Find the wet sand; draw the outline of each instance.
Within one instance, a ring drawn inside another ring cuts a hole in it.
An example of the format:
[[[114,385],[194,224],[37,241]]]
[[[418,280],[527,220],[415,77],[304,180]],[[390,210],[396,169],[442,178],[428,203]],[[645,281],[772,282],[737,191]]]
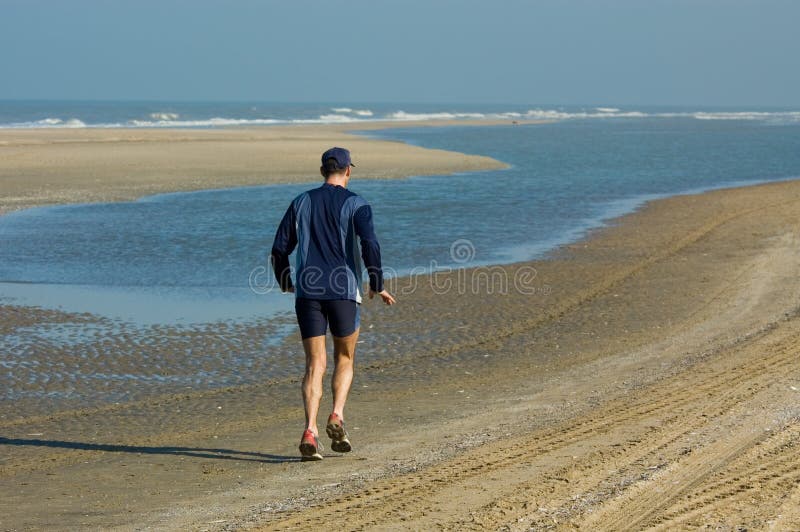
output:
[[[697,528],[797,530],[800,521],[800,180],[661,199],[554,253],[550,260],[453,272],[436,279],[420,278],[412,291],[407,279],[395,282],[401,304],[387,309],[374,301],[364,305],[356,377],[346,416],[356,451],[345,456],[327,452],[322,463],[298,463],[296,445],[303,425],[297,375],[203,390],[190,385],[158,395],[141,382],[141,395],[120,404],[95,405],[65,402],[59,395],[75,381],[49,382],[49,411],[23,399],[0,416],[0,529],[288,529],[329,526],[331,519],[342,520],[346,529],[579,529],[596,530]],[[116,331],[99,317],[1,306],[0,333],[33,340],[19,349],[54,350],[54,361],[84,372],[125,373],[126,354],[152,349],[154,375],[181,375],[192,360],[178,355],[190,350],[225,353],[263,340],[274,324],[217,324],[192,332],[168,328]],[[67,348],[30,333],[30,328],[71,325],[102,331]],[[265,358],[300,362],[301,351],[296,333],[279,346],[264,346]]]

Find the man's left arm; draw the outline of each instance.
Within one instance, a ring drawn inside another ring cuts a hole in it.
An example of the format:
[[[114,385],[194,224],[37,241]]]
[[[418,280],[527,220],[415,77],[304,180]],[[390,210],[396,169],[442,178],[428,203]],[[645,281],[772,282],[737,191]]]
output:
[[[375,292],[381,292],[383,289],[383,274],[382,270],[380,246],[374,231],[371,207],[368,205],[364,205],[356,210],[353,220],[356,233],[360,237],[362,258],[367,269],[370,289]]]
[[[362,258],[367,269],[370,289],[369,296],[371,299],[376,293],[380,295],[383,300],[386,304],[391,305],[396,302],[394,298],[389,292],[384,289],[380,247],[374,231],[371,207],[367,204],[358,208],[354,214],[353,220],[356,233],[360,238]]]

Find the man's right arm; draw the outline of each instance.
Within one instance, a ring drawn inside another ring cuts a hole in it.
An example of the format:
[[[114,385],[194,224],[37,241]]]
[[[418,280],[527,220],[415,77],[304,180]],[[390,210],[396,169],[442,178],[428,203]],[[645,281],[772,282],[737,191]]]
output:
[[[289,260],[289,256],[294,249],[297,243],[296,226],[295,219],[294,206],[292,203],[287,210],[278,228],[273,244],[271,252],[271,262],[276,279],[280,287],[283,292],[293,292],[293,287],[290,274],[291,270]]]

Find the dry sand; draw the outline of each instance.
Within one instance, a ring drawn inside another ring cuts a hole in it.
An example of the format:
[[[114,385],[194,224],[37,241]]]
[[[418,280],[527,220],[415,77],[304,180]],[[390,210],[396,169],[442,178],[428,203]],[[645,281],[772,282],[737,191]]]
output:
[[[530,293],[465,288],[485,269],[450,273],[455,289],[440,295],[423,279],[412,291],[399,284],[400,304],[391,308],[366,303],[356,380],[346,416],[356,451],[345,456],[326,452],[322,463],[298,463],[296,449],[302,414],[296,377],[212,391],[191,391],[96,408],[53,404],[53,413],[0,415],[0,528],[11,529],[292,529],[336,526],[343,529],[555,529],[616,530],[701,528],[799,530],[800,514],[800,182],[786,182],[658,200],[580,242],[560,250],[549,260],[493,268],[511,280],[536,271],[525,283]],[[201,331],[187,339],[159,328],[165,352],[187,340],[196,349],[216,349],[227,337],[249,342],[269,333],[266,324]],[[99,318],[0,306],[2,334],[13,334],[33,324],[95,322]],[[138,348],[137,338],[127,334],[83,345],[93,352]],[[295,335],[264,356],[302,356]],[[387,355],[380,364],[369,359],[377,348]]]

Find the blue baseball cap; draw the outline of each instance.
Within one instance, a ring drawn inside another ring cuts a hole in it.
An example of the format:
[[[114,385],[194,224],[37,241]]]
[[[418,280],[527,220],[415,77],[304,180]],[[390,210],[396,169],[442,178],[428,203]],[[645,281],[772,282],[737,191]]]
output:
[[[333,147],[322,154],[321,160],[323,167],[327,160],[333,159],[336,163],[336,169],[345,169],[349,166],[355,166],[352,162],[350,156],[350,151],[344,148],[337,147]]]

